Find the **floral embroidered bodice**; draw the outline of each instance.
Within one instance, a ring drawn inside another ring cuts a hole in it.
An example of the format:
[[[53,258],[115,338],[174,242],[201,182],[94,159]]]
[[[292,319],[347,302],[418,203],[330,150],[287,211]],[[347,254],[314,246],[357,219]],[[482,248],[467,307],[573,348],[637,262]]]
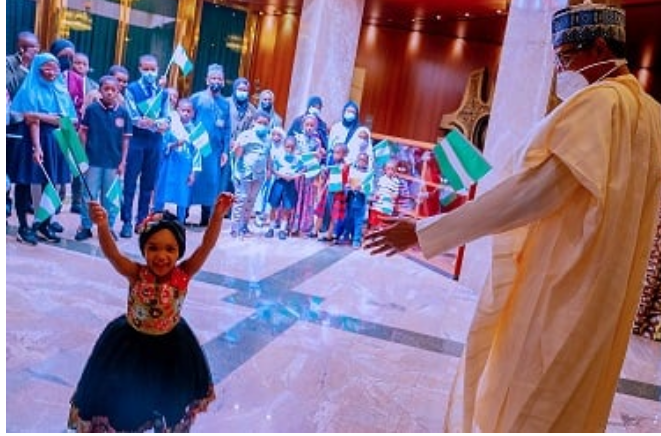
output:
[[[180,319],[180,314],[187,291],[190,278],[184,271],[177,267],[174,268],[168,281],[159,282],[156,277],[145,265],[140,271],[138,279],[129,291],[127,314],[128,321],[136,330],[148,334],[159,335],[168,333],[176,326]]]

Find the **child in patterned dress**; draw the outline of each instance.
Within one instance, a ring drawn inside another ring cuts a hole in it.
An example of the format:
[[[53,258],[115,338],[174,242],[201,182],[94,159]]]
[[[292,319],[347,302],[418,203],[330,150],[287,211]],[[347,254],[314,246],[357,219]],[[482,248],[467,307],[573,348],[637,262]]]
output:
[[[186,249],[185,228],[170,212],[154,212],[137,226],[140,248],[146,263],[136,262],[120,252],[111,234],[106,210],[97,202],[89,202],[90,216],[97,226],[101,249],[116,271],[128,280],[129,288],[127,312],[109,323],[97,341],[86,364],[71,401],[68,428],[81,432],[188,432],[197,414],[205,410],[215,396],[213,382],[206,357],[198,341],[181,312],[191,279],[201,268],[218,240],[224,215],[231,209],[233,194],[223,193],[217,197],[212,217],[199,246],[188,258],[180,262]]]

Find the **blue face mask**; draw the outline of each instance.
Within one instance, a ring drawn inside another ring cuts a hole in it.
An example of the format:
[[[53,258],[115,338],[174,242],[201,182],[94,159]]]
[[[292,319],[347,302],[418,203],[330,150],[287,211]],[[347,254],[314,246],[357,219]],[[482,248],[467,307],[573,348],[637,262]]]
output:
[[[153,84],[155,83],[158,76],[158,73],[154,71],[146,71],[140,70],[140,73],[142,78],[145,82],[149,84]]]
[[[245,101],[248,97],[248,92],[246,91],[236,91],[235,96],[236,94],[236,99],[239,101]]]
[[[256,124],[254,127],[255,132],[260,138],[264,138],[269,132],[269,127],[266,125],[260,124]]]

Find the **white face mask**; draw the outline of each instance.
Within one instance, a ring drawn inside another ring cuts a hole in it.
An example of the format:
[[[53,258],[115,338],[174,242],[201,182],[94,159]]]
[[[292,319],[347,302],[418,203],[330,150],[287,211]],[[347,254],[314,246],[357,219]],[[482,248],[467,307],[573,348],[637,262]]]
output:
[[[600,81],[620,67],[627,64],[626,59],[612,59],[591,64],[574,71],[571,70],[563,71],[557,74],[556,79],[556,94],[561,100],[565,101],[577,92],[586,87],[590,84],[581,72],[597,66],[609,63],[615,63],[614,67],[609,70],[603,75],[595,81],[595,83]]]

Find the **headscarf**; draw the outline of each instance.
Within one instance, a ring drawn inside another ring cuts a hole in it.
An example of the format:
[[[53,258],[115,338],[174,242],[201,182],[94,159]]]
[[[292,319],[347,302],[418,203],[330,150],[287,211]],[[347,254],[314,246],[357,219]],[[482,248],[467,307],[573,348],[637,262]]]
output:
[[[76,118],[76,111],[61,73],[52,83],[41,76],[40,70],[43,65],[50,62],[58,63],[57,58],[53,55],[49,53],[42,53],[35,56],[28,74],[11,105],[11,111],[19,113],[34,112],[53,114]]]
[[[355,102],[350,100],[344,106],[342,112],[342,122],[343,126],[347,129],[347,134],[344,141],[347,145],[360,125],[359,114],[359,107]],[[356,116],[352,122],[347,122],[344,118],[344,113],[349,106],[355,109]]]
[[[166,210],[162,212],[155,212],[147,216],[138,226],[137,230],[139,234],[139,246],[142,254],[145,255],[145,246],[148,240],[158,231],[166,229],[170,231],[174,236],[178,246],[178,259],[184,256],[186,245],[186,239],[185,228],[177,219],[175,215]]]

